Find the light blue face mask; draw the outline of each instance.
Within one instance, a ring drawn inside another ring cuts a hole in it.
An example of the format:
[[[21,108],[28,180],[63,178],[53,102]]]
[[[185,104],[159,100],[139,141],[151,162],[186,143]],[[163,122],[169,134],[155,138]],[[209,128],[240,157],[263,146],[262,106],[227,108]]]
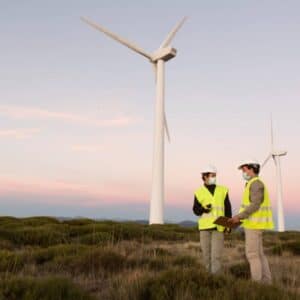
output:
[[[251,178],[252,177],[245,172],[243,172],[242,175],[244,180],[249,181]]]

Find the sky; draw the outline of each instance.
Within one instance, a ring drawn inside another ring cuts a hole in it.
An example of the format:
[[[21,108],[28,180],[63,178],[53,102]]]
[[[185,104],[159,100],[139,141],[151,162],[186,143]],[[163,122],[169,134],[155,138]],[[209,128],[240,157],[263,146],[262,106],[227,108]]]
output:
[[[202,184],[201,168],[210,163],[218,168],[217,182],[228,187],[234,214],[238,211],[245,184],[237,167],[241,160],[252,157],[262,162],[270,151],[270,113],[273,117],[275,148],[289,151],[281,160],[286,228],[300,230],[299,180],[300,154],[299,132],[300,60],[299,18],[300,2],[295,0],[233,1],[164,1],[44,0],[10,1],[0,0],[0,34],[1,38],[0,75],[0,214],[20,217],[38,215],[64,216],[69,217],[80,216],[111,219],[148,219],[151,182],[155,92],[154,74],[150,62],[80,21],[80,16],[85,16],[137,44],[151,53],[156,50],[174,25],[185,15],[188,19],[173,41],[172,46],[178,50],[177,56],[166,64],[166,110],[172,142],[165,145],[165,221],[197,220],[192,211],[194,191]],[[276,218],[276,168],[271,160],[262,171],[261,176],[269,190]]]

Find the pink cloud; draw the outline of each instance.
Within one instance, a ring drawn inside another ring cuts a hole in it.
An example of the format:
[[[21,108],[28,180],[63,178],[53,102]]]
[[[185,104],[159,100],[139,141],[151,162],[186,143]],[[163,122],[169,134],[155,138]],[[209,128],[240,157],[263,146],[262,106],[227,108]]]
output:
[[[138,122],[137,118],[125,116],[119,116],[111,119],[101,120],[91,116],[71,113],[52,111],[44,109],[32,107],[27,107],[8,105],[0,105],[0,114],[11,118],[20,119],[28,119],[51,120],[59,120],[74,123],[78,123],[83,125],[87,125],[101,127],[116,127],[127,126]]]
[[[125,203],[141,203],[143,199],[147,199],[148,195],[142,190],[144,189],[128,184],[119,184],[114,183],[106,184],[100,183],[96,186],[94,185],[69,182],[62,180],[45,180],[34,178],[28,178],[18,179],[10,177],[0,177],[0,196],[22,196],[26,199],[30,199],[29,196],[40,196],[42,201],[44,201],[42,196],[53,197],[50,204],[68,204],[86,206],[94,206],[98,204],[118,203],[122,202]],[[81,203],[74,203],[75,199],[79,199],[77,198],[84,199],[84,204],[80,199]],[[64,198],[63,203],[60,197]]]
[[[6,129],[0,130],[0,137],[12,137],[18,139],[22,139],[29,138],[35,135],[40,132],[40,129],[36,128],[20,128],[16,129]]]
[[[105,148],[101,145],[93,144],[86,145],[82,144],[71,145],[71,150],[75,152],[87,152],[89,153],[94,152],[98,152],[103,150]]]

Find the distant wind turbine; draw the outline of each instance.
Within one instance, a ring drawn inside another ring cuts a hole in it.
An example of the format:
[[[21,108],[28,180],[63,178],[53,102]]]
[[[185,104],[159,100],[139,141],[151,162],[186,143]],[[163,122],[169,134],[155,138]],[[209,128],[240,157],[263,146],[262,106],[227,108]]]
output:
[[[138,46],[130,42],[114,33],[111,32],[105,28],[91,21],[86,18],[82,17],[81,20],[97,30],[100,31],[109,37],[148,59],[153,66],[155,71],[156,89],[155,120],[154,138],[152,170],[152,187],[150,205],[150,209],[149,224],[164,224],[164,129],[170,142],[170,136],[165,111],[164,99],[165,97],[165,62],[175,57],[177,52],[177,50],[169,46],[178,31],[182,26],[186,19],[186,17],[181,20],[167,36],[157,51],[151,54],[148,53]]]
[[[272,158],[275,164],[276,169],[277,189],[277,207],[278,227],[278,231],[280,232],[284,232],[285,230],[284,212],[283,207],[283,201],[282,184],[281,169],[280,158],[283,156],[287,155],[287,151],[280,150],[282,151],[275,150],[274,143],[273,125],[272,116],[271,117],[271,149],[270,153],[267,157],[263,163],[261,167],[263,168],[270,159]]]

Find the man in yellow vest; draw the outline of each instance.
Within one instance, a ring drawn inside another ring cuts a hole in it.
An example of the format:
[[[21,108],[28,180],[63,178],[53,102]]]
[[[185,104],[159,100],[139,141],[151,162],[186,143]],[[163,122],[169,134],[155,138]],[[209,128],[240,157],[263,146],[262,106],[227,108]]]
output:
[[[216,185],[216,175],[217,171],[215,167],[211,165],[209,165],[201,171],[204,184],[195,191],[194,198],[193,212],[199,217],[198,223],[198,227],[200,231],[200,242],[205,268],[212,273],[216,273],[220,271],[221,267],[221,260],[223,252],[224,242],[224,234],[225,228],[214,224],[214,221],[220,216],[226,216],[231,218],[232,214],[227,188],[222,186]]]
[[[247,259],[250,265],[251,277],[254,281],[259,281],[267,283],[271,283],[271,274],[267,258],[264,254],[262,236],[263,230],[273,229],[274,227],[270,201],[267,189],[265,185],[258,176],[260,169],[259,163],[254,159],[244,160],[239,166],[238,169],[242,170],[242,174],[247,183],[244,190],[243,199],[239,214],[233,217],[230,221],[234,223],[242,222],[242,227],[244,227],[245,235],[245,247]]]

